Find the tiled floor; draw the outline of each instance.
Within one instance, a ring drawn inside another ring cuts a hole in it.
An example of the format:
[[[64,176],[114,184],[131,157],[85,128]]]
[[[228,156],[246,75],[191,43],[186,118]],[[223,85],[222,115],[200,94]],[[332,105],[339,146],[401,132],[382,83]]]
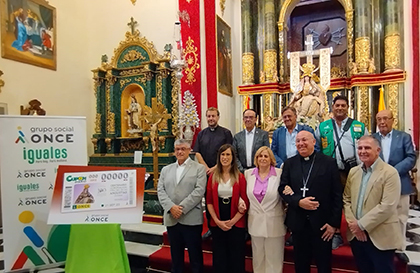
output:
[[[406,253],[410,260],[410,264],[412,267],[411,272],[416,273],[414,272],[420,273],[420,211],[410,210],[409,217],[407,225],[406,240]]]

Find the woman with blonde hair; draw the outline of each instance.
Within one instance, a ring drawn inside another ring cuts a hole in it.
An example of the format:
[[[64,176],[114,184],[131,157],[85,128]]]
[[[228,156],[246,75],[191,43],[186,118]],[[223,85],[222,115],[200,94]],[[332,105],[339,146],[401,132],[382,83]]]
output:
[[[244,176],[240,173],[238,168],[234,149],[231,144],[225,144],[220,147],[217,157],[217,162],[215,170],[208,180],[206,196],[207,208],[211,216],[210,223],[210,227],[213,239],[213,272],[218,273],[245,273],[245,237],[246,217],[238,211],[239,198],[243,199],[247,208],[249,204],[246,192],[246,182]]]
[[[254,163],[256,168],[245,171],[245,176],[247,183],[247,194],[250,204],[248,214],[248,231],[251,236],[253,261],[253,273],[281,273],[283,268],[284,248],[286,229],[284,223],[284,210],[281,198],[277,190],[279,186],[281,173],[281,169],[275,168],[276,162],[274,155],[269,147],[263,146],[257,150],[254,159]]]

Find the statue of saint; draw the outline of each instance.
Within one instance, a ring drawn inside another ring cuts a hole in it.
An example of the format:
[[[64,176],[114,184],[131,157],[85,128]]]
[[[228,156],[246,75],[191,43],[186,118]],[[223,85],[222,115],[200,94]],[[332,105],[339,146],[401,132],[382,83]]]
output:
[[[299,84],[297,90],[292,97],[291,101],[289,105],[293,107],[297,110],[298,116],[299,118],[303,118],[308,121],[314,119],[320,122],[323,121],[323,115],[325,103],[324,102],[324,94],[321,89],[321,87],[314,80],[318,77],[313,73],[319,69],[314,67],[316,66],[311,63],[307,63],[302,65],[301,69],[303,73]]]
[[[94,203],[94,198],[92,194],[88,190],[90,186],[87,184],[85,184],[83,189],[81,193],[79,195],[75,201],[75,204],[83,204]]]
[[[314,117],[318,119],[321,119],[323,115],[324,102],[321,98],[322,94],[321,89],[309,75],[304,75],[300,83],[300,90],[301,96],[295,103],[295,107],[298,113],[298,116],[311,118]]]
[[[129,130],[133,131],[134,130],[139,130],[141,129],[140,118],[142,111],[141,105],[138,103],[136,98],[134,94],[132,94],[130,98],[130,100],[129,109],[125,109],[128,116],[128,122]]]

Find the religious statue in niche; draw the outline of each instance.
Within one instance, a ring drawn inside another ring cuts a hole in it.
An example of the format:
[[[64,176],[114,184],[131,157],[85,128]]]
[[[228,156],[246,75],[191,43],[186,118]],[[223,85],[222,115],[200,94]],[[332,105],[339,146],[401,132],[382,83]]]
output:
[[[318,70],[313,63],[305,63],[300,68],[303,73],[301,77],[300,83],[297,92],[293,94],[291,101],[289,105],[293,107],[297,110],[298,116],[299,119],[304,120],[306,124],[311,123],[318,123],[323,121],[324,103],[325,100],[324,95],[320,87],[315,81],[318,77],[314,74],[312,74]]]
[[[125,110],[127,114],[128,124],[129,129],[126,131],[132,134],[142,132],[142,130],[140,122],[140,117],[142,113],[142,109],[140,104],[137,101],[137,100],[134,93],[130,97],[130,101],[129,108]]]

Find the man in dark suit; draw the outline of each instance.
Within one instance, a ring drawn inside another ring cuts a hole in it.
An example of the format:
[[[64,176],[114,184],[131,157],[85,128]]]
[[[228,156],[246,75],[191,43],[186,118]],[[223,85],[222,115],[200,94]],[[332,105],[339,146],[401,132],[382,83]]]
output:
[[[205,192],[206,186],[206,171],[204,166],[190,159],[189,155],[191,148],[188,141],[182,139],[175,141],[175,155],[178,161],[163,168],[160,175],[157,190],[159,201],[164,210],[164,223],[167,229],[170,242],[172,263],[171,273],[184,273],[184,250],[187,246],[191,267],[192,273],[199,273],[203,272],[203,258],[201,244],[201,236],[203,220],[202,206],[201,202]]]
[[[394,120],[392,112],[389,110],[382,110],[376,114],[377,125],[379,129],[379,133],[375,133],[373,136],[378,140],[381,145],[381,150],[380,155],[381,159],[392,166],[398,171],[401,182],[401,196],[397,207],[400,226],[403,237],[402,248],[397,250],[397,257],[406,262],[408,262],[408,257],[404,254],[405,246],[405,236],[409,210],[409,197],[413,190],[410,177],[409,172],[415,165],[416,161],[416,154],[413,145],[411,136],[404,132],[393,129],[393,124]]]
[[[272,139],[271,150],[272,150],[276,160],[276,167],[280,168],[280,167],[286,159],[291,157],[297,154],[297,151],[295,141],[297,133],[303,130],[309,131],[313,134],[315,134],[313,129],[307,125],[297,124],[297,113],[295,108],[287,106],[281,112],[284,125],[274,131]],[[315,150],[319,150],[316,145]]]
[[[238,168],[242,173],[246,170],[255,167],[254,162],[254,157],[256,152],[260,147],[265,146],[271,147],[270,146],[268,135],[266,131],[256,128],[257,114],[255,110],[251,109],[246,109],[243,113],[243,120],[246,128],[234,136],[233,143],[237,157]]]
[[[283,199],[288,203],[288,208],[285,223],[288,228],[293,232],[294,254],[295,269],[297,273],[309,273],[313,254],[315,259],[317,268],[319,273],[331,273],[332,242],[331,240],[337,228],[340,228],[342,207],[342,186],[340,182],[340,177],[337,165],[335,159],[318,152],[314,149],[316,141],[312,133],[305,131],[300,131],[296,137],[296,146],[299,154],[290,158],[284,162],[279,189],[278,190]]]

